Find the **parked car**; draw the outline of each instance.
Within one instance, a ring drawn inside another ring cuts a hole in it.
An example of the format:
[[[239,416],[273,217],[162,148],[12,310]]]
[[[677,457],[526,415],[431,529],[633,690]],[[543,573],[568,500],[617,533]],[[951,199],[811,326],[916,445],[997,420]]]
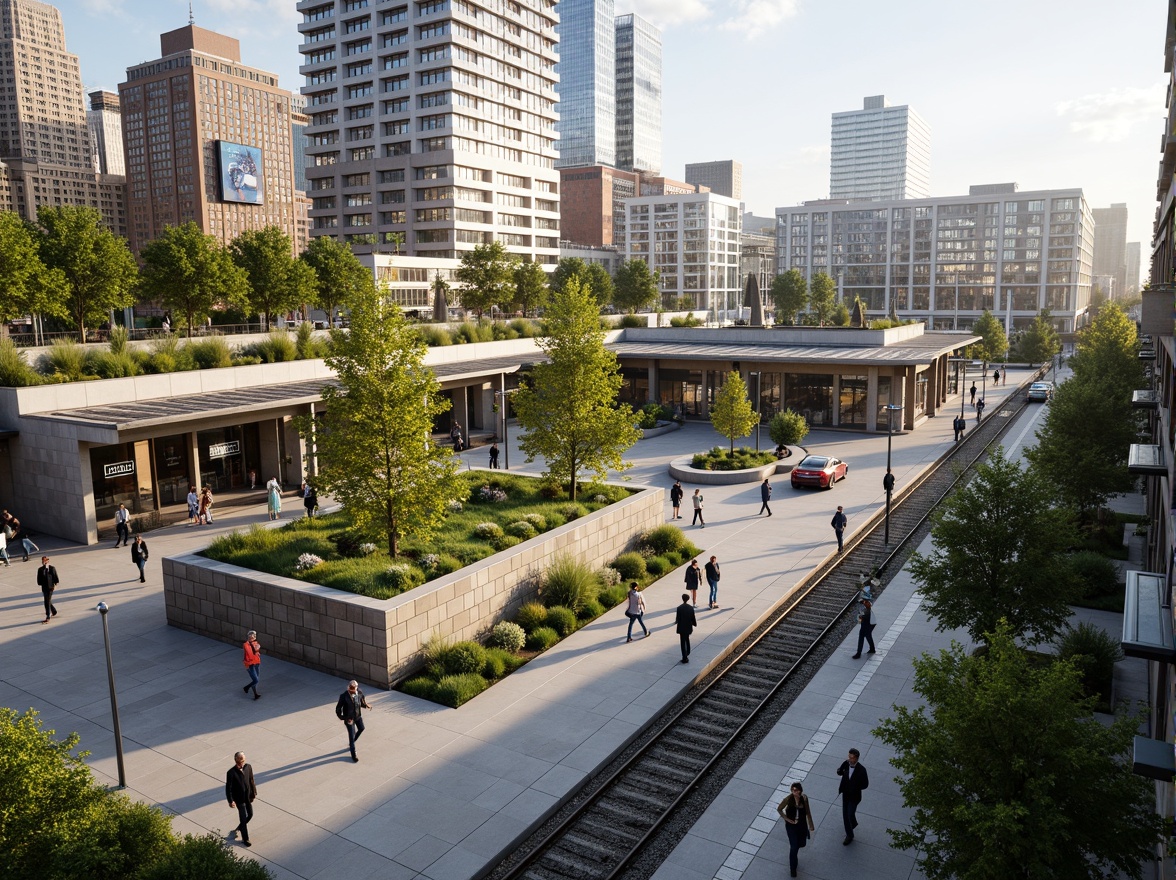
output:
[[[812,454],[807,456],[798,463],[791,472],[791,484],[794,489],[805,485],[831,489],[835,482],[846,477],[848,470],[848,464],[834,457],[823,455]]]
[[[1052,383],[1046,382],[1033,382],[1027,393],[1027,400],[1031,402],[1048,402],[1052,396],[1054,387]]]

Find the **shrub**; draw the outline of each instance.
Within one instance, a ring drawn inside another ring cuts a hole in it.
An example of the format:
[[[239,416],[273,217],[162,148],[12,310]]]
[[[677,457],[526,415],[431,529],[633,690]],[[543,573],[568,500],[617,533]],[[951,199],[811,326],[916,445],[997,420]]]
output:
[[[453,341],[447,328],[440,326],[425,326],[418,328],[418,332],[428,347],[439,347],[452,345]]]
[[[497,524],[492,522],[483,522],[477,524],[473,530],[475,537],[487,540],[491,540],[503,537],[504,533],[503,529]]]
[[[266,868],[257,862],[233,852],[221,837],[209,833],[202,835],[186,835],[166,852],[164,856],[144,870],[137,871],[133,876],[138,880],[204,880],[209,877],[218,880],[266,880],[273,877]]]
[[[542,575],[541,591],[544,603],[549,606],[563,606],[576,613],[585,601],[593,597],[598,590],[597,579],[590,568],[567,553],[561,553],[556,555]]]
[[[285,330],[273,329],[268,333],[267,337],[247,347],[242,351],[242,355],[259,357],[263,363],[275,363],[292,361],[296,359],[298,354],[296,343]]]
[[[1082,595],[1087,598],[1120,594],[1123,589],[1123,580],[1112,560],[1094,551],[1080,551],[1069,556],[1068,563],[1075,580],[1082,585]]]
[[[609,588],[620,584],[621,576],[618,571],[610,566],[605,566],[597,571],[597,576],[603,588]]]
[[[597,598],[600,603],[606,608],[612,608],[626,600],[628,593],[628,588],[620,583],[600,591]]]
[[[581,606],[577,613],[577,617],[583,621],[587,621],[595,619],[605,612],[605,608],[598,599],[592,598],[585,601]]]
[[[527,632],[531,632],[545,624],[547,611],[545,606],[537,602],[530,602],[523,605],[516,614],[516,623]]]
[[[680,528],[668,524],[657,527],[641,537],[640,544],[651,548],[657,556],[680,550],[686,542],[685,536]]]
[[[560,636],[555,630],[545,626],[540,626],[533,630],[528,636],[526,644],[526,649],[534,651],[541,652],[549,648],[560,640]]]
[[[461,641],[447,647],[441,654],[440,661],[443,670],[446,675],[461,675],[469,673],[476,673],[480,674],[485,664],[486,656],[485,649],[478,643],[471,641]]]
[[[518,624],[507,621],[502,621],[494,626],[489,636],[488,641],[491,647],[500,648],[507,651],[516,652],[522,649],[525,644],[526,633],[523,627]]]
[[[68,381],[78,381],[86,377],[86,351],[79,343],[67,340],[58,340],[53,342],[48,351],[40,357],[39,368],[43,374],[59,377]]]
[[[537,532],[534,526],[528,522],[524,521],[517,521],[507,525],[505,529],[506,534],[525,540],[536,536]]]
[[[452,708],[457,708],[487,688],[487,681],[479,674],[470,673],[461,675],[453,675],[442,677],[436,684],[432,698],[437,702]]]
[[[496,323],[491,326],[492,337],[495,341],[512,340],[518,338],[518,334],[510,325],[501,323]]]
[[[611,567],[617,570],[623,581],[641,580],[646,574],[646,565],[645,560],[639,553],[630,551],[621,554],[610,563]]]
[[[500,650],[495,652],[485,651],[485,662],[480,674],[489,681],[494,681],[500,678],[504,675],[506,668],[506,663],[504,657],[504,652]]]
[[[790,409],[786,409],[772,417],[769,423],[769,434],[773,442],[779,445],[795,445],[801,443],[809,431],[809,425],[803,416]]]
[[[619,323],[619,327],[624,328],[639,328],[648,326],[648,319],[643,316],[625,314],[621,319]]]
[[[1081,623],[1076,627],[1069,627],[1059,636],[1057,643],[1059,659],[1072,661],[1082,675],[1083,685],[1089,695],[1108,695],[1112,683],[1115,663],[1125,658],[1119,639],[1090,624]]]
[[[327,341],[313,338],[313,325],[308,322],[301,322],[298,327],[295,340],[296,355],[297,359],[315,359],[323,357],[328,353],[329,345]]]
[[[522,520],[528,523],[538,532],[542,532],[547,530],[548,526],[546,519],[542,514],[534,513],[523,515]]]
[[[577,620],[575,612],[569,608],[562,606],[548,607],[546,625],[557,632],[564,638],[574,632],[577,626]]]
[[[516,318],[510,322],[510,326],[517,334],[521,338],[532,338],[539,335],[539,327],[535,322],[525,319]]]
[[[478,491],[477,496],[477,500],[485,503],[499,503],[505,501],[507,497],[506,491],[497,486],[483,485]]]
[[[646,561],[646,569],[649,574],[655,577],[659,577],[672,570],[674,566],[663,556],[654,556]]]
[[[375,554],[378,548],[374,543],[366,542],[360,545],[359,549],[362,556],[369,556]]]
[[[649,402],[644,405],[639,412],[638,427],[644,429],[651,429],[656,427],[658,421],[661,416],[662,407],[658,404],[653,402]]]
[[[357,558],[362,556],[363,536],[359,533],[348,530],[331,534],[329,538],[335,545],[340,556],[347,558]]]
[[[509,535],[503,535],[492,540],[491,545],[495,551],[500,552],[515,546],[522,542],[519,538]]]
[[[433,679],[427,676],[419,676],[406,681],[401,687],[402,692],[417,697],[428,700],[433,700],[436,683]]]
[[[413,589],[424,582],[424,575],[418,568],[408,563],[400,562],[389,565],[379,576],[379,584],[388,590],[400,593]]]
[[[447,510],[452,513],[460,513],[464,508],[463,504],[460,500],[452,499],[446,503]]]
[[[564,516],[566,521],[572,521],[588,514],[588,509],[581,504],[577,502],[561,505],[558,509],[559,514]]]
[[[309,553],[304,553],[299,556],[295,567],[295,571],[305,571],[313,568],[323,563],[323,559],[315,554]]]
[[[194,342],[190,342],[183,347],[183,351],[190,357],[198,369],[208,369],[232,366],[232,356],[229,346],[222,337],[213,336]]]
[[[13,387],[21,387],[39,384],[41,380],[34,369],[25,361],[25,353],[16,347],[15,343],[9,337],[0,338],[0,386]]]
[[[124,350],[117,353],[109,351],[91,350],[86,353],[84,373],[104,379],[137,376],[141,371],[139,363],[129,351]]]
[[[539,491],[541,496],[548,500],[559,500],[566,497],[566,494],[561,486],[556,482],[552,481],[548,481],[543,483]]]
[[[427,554],[418,559],[418,564],[426,574],[428,578],[436,578],[452,572],[462,567],[462,563],[456,558],[449,554]]]
[[[434,680],[439,679],[444,673],[443,659],[450,646],[449,640],[434,630],[421,645],[421,655],[428,673]]]
[[[505,674],[512,672],[518,668],[526,662],[526,658],[517,655],[502,648],[492,648],[487,649],[488,664],[492,663],[497,667],[500,662],[503,670],[496,676],[500,678]]]
[[[695,327],[703,325],[703,321],[691,314],[681,317],[671,317],[670,322],[670,327]]]

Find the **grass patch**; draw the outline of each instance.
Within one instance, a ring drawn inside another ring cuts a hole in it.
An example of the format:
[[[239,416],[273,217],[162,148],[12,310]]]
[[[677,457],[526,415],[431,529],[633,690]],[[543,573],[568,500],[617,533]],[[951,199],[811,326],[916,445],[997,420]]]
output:
[[[726,449],[717,446],[704,453],[698,453],[693,456],[691,466],[696,469],[715,471],[728,471],[749,469],[775,463],[777,459],[773,452],[758,452],[747,447],[736,448],[733,453]]]

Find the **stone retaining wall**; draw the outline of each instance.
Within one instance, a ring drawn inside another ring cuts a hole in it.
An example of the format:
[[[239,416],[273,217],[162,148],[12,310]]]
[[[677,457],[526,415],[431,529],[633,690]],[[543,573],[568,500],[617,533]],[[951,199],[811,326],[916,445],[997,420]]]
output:
[[[193,554],[165,558],[162,563],[167,622],[171,625],[232,644],[242,643],[247,630],[256,630],[266,654],[320,671],[388,688],[408,675],[419,665],[418,648],[434,632],[458,640],[478,637],[536,595],[536,577],[556,553],[567,552],[596,568],[630,548],[638,536],[666,522],[665,491],[659,488],[644,489],[622,501],[529,540],[392,599],[379,600],[231,565]]]

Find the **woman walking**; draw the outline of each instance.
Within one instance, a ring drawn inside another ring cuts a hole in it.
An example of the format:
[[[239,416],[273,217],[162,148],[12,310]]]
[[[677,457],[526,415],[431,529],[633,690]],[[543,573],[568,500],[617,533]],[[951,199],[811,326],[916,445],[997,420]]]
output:
[[[697,607],[697,592],[701,578],[702,572],[699,568],[697,559],[693,559],[685,571],[685,577],[684,577],[686,588],[690,593],[692,607]]]
[[[200,502],[200,497],[194,485],[191,485],[187,496],[188,516],[191,524],[200,524],[199,514]]]
[[[198,518],[201,524],[210,524],[214,521],[212,515],[213,499],[210,487],[204,486],[201,492],[199,503]]]
[[[280,485],[275,475],[266,483],[267,495],[267,503],[269,519],[274,520],[280,519],[281,511],[281,494]]]
[[[798,851],[805,846],[815,829],[808,798],[803,792],[803,785],[799,782],[792,782],[790,794],[777,806],[777,811],[784,820],[789,843],[789,855],[790,877],[796,877],[798,868]]]
[[[638,589],[638,585],[635,581],[630,584],[628,596],[628,606],[625,613],[629,620],[627,642],[631,642],[634,620],[641,626],[646,638],[651,632],[643,622],[643,615],[646,610],[644,598]]]

